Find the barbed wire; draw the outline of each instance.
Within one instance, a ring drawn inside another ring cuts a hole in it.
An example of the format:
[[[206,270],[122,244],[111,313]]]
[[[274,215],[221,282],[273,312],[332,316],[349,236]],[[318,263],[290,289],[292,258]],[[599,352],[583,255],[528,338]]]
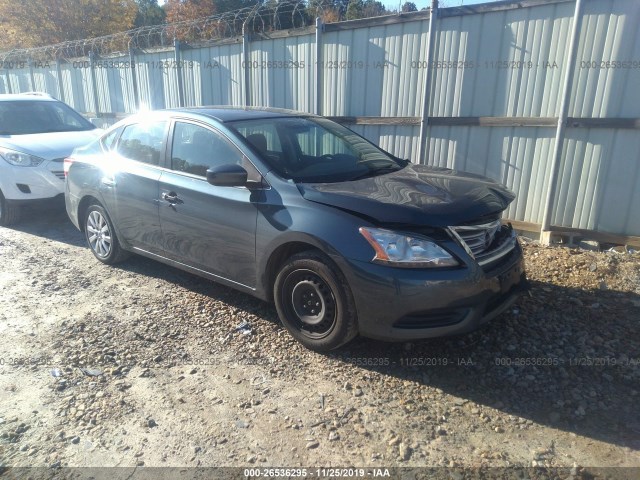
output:
[[[194,20],[176,22],[144,27],[109,35],[94,38],[70,41],[46,46],[13,50],[0,53],[0,65],[18,61],[36,61],[61,60],[86,57],[90,55],[103,56],[120,56],[132,51],[141,51],[171,47],[176,39],[184,43],[200,45],[243,35],[243,31],[249,34],[265,34],[280,30],[293,30],[313,25],[317,17],[322,18],[325,24],[348,19],[346,13],[346,4],[336,4],[330,0],[314,0],[312,4],[306,0],[281,0],[276,3],[258,4],[251,8],[245,8]],[[364,17],[381,16],[390,12],[364,11]]]

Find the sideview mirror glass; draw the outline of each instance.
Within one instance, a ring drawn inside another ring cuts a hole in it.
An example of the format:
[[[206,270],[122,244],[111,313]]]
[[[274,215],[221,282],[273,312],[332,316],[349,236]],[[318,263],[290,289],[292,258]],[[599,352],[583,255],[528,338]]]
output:
[[[247,182],[247,171],[242,166],[235,164],[227,164],[208,169],[206,173],[207,181],[211,184],[217,186],[227,186],[231,187],[236,186],[245,186]]]

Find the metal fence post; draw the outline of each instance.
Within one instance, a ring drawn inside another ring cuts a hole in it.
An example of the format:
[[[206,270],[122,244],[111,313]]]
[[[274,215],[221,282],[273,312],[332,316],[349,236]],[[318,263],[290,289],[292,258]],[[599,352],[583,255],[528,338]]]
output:
[[[178,97],[179,103],[179,107],[184,107],[184,93],[182,73],[181,62],[181,48],[180,41],[174,37],[174,50],[175,66],[175,70],[177,78]]]
[[[249,41],[249,37],[245,21],[243,24],[242,33],[242,58],[243,80],[243,103],[245,107],[250,105],[250,76]]]
[[[63,102],[65,102],[64,88],[63,84],[63,80],[61,68],[61,61],[58,57],[56,60],[56,68],[58,92],[59,100]]]
[[[90,73],[91,85],[94,103],[94,107],[96,118],[99,118],[99,101],[98,97],[97,84],[95,72],[95,54],[93,50],[89,52],[90,69]]]
[[[554,146],[550,169],[548,190],[547,191],[541,231],[541,241],[548,244],[550,241],[550,236],[549,232],[553,210],[554,199],[557,189],[557,181],[563,148],[568,111],[571,94],[571,90],[578,46],[582,7],[582,0],[576,0],[573,22],[569,46],[565,60],[566,66],[562,90],[562,96],[559,113]]]
[[[140,109],[138,86],[136,68],[136,64],[135,53],[133,48],[129,48],[129,54],[131,77],[134,104],[136,111]]]
[[[315,101],[315,114],[322,115],[322,108],[324,84],[323,52],[322,35],[324,30],[324,26],[321,18],[317,16],[315,26],[316,27],[315,34],[315,52],[316,56],[315,73],[316,92]]]
[[[426,66],[427,66],[424,90],[424,95],[422,109],[422,115],[420,127],[418,163],[423,163],[425,158],[427,143],[429,123],[429,114],[431,102],[430,96],[432,80],[432,68],[431,64],[433,60],[435,44],[435,36],[436,20],[438,13],[438,0],[432,0],[429,18],[429,30],[426,60]]]
[[[31,58],[29,58],[28,63],[29,68],[30,84],[30,91],[36,91],[35,83],[35,79],[33,69],[33,62]]]

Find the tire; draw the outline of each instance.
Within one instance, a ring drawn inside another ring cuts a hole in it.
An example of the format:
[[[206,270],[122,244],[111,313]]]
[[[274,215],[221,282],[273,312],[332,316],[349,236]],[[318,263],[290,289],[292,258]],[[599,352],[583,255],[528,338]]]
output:
[[[15,224],[19,220],[20,214],[20,208],[7,202],[7,201],[0,190],[0,226],[9,226]]]
[[[103,207],[97,204],[91,204],[86,211],[84,221],[84,227],[85,237],[90,248],[95,257],[101,262],[110,265],[118,263],[129,257],[129,253],[122,249],[118,240],[112,223],[108,215]]]
[[[307,251],[292,256],[282,267],[276,278],[274,288],[274,300],[278,314],[283,324],[295,339],[311,350],[322,352],[336,349],[352,340],[358,334],[356,308],[350,289],[343,275],[327,256],[317,251]]]

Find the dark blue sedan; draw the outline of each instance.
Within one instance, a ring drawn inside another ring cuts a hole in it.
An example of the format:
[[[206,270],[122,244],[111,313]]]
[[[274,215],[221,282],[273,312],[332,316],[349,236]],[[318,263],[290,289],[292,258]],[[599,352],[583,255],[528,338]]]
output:
[[[96,259],[109,265],[121,261],[132,251],[216,281],[275,303],[280,319],[292,335],[310,349],[324,351],[337,348],[359,335],[387,340],[409,340],[462,333],[476,328],[511,306],[526,284],[522,252],[511,226],[503,224],[499,217],[515,196],[504,186],[482,176],[409,163],[384,151],[348,129],[325,118],[281,110],[208,107],[158,111],[132,116],[111,127],[100,139],[65,159],[67,212],[75,225],[83,232]]]

